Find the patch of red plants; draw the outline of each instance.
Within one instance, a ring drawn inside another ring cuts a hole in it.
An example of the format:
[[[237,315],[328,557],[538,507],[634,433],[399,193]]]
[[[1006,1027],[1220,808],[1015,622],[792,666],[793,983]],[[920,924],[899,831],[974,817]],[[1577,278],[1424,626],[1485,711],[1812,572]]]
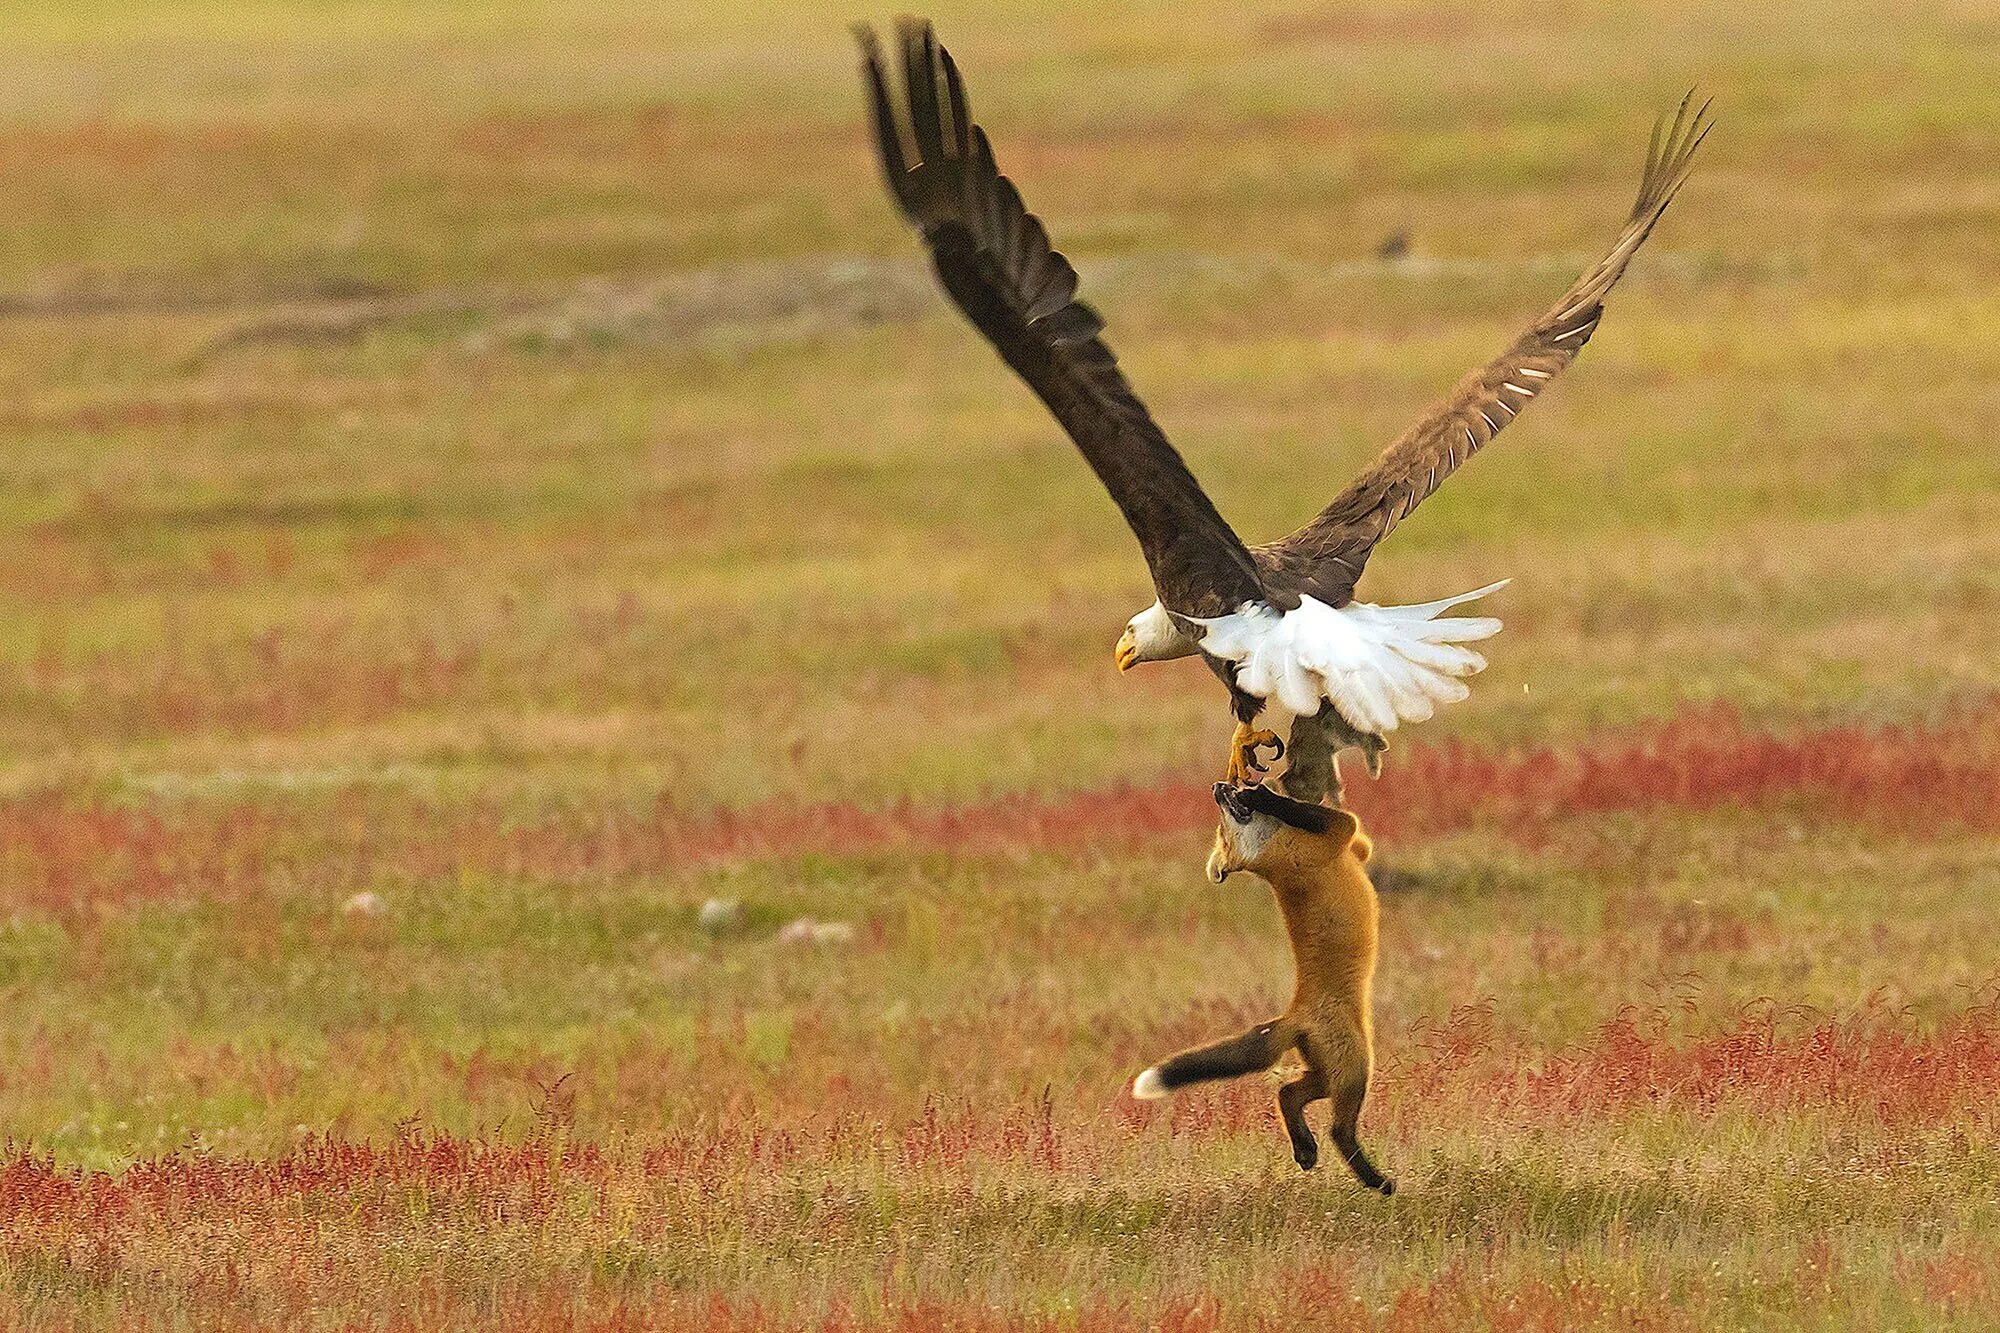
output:
[[[1942,829],[2000,830],[2000,751],[1965,743],[2000,726],[2000,700],[1993,700],[1936,729],[1836,727],[1783,735],[1755,730],[1725,707],[1691,711],[1637,732],[1578,745],[1499,749],[1454,743],[1398,748],[1379,780],[1350,776],[1347,798],[1371,831],[1405,837],[1430,835],[1486,823],[1529,835],[1574,815],[1660,807],[1696,810],[1797,799],[1809,814],[1922,835]],[[1168,781],[1046,798],[1017,794],[959,806],[904,805],[872,810],[845,803],[764,802],[748,808],[695,814],[664,806],[650,835],[690,860],[723,860],[799,852],[862,853],[896,847],[979,851],[1128,844],[1205,829],[1215,818],[1207,787]]]
[[[64,1166],[28,1147],[0,1150],[0,1233],[82,1218],[102,1223],[203,1212],[259,1212],[314,1198],[351,1210],[396,1209],[409,1189],[419,1190],[436,1205],[541,1218],[573,1205],[567,1194],[594,1195],[649,1180],[699,1195],[722,1189],[748,1171],[807,1170],[838,1160],[881,1159],[903,1170],[961,1171],[973,1162],[1008,1161],[1048,1174],[1099,1177],[1119,1138],[1161,1123],[1170,1137],[1204,1140],[1272,1130],[1270,1087],[1254,1080],[1223,1085],[1163,1107],[1102,1099],[1102,1087],[1042,1091],[1005,1102],[969,1098],[926,1101],[914,1116],[884,1116],[815,1095],[812,1106],[744,1101],[729,1118],[616,1150],[571,1138],[563,1116],[540,1114],[527,1141],[403,1130],[385,1144],[316,1135],[268,1158],[181,1151],[139,1161],[115,1173]],[[1628,1011],[1575,1050],[1556,1055],[1494,1042],[1489,1011],[1470,1007],[1396,1045],[1416,1053],[1382,1067],[1378,1113],[1391,1120],[1463,1099],[1479,1105],[1481,1114],[1556,1126],[1651,1106],[1705,1117],[1730,1108],[1783,1113],[1853,1112],[1891,1130],[1954,1127],[1976,1138],[1997,1125],[1991,1092],[2000,1082],[2000,993],[1989,993],[1928,1031],[1887,1010],[1836,1016],[1766,1008],[1747,1011],[1709,1033],[1676,1036],[1665,1011]]]
[[[525,821],[489,804],[394,803],[355,787],[327,801],[160,799],[146,805],[37,792],[0,800],[0,905],[70,913],[103,903],[181,894],[217,897],[258,890],[279,868],[298,865],[329,891],[370,887],[385,877],[422,881],[468,870],[575,882],[683,872],[691,866],[806,854],[1005,853],[1130,847],[1164,839],[1199,838],[1215,819],[1206,786],[1175,780],[1051,796],[1012,794],[964,804],[903,803],[880,807],[772,798],[738,809],[688,810],[664,798],[653,810],[565,811]],[[1460,743],[1398,747],[1380,780],[1353,775],[1348,798],[1373,833],[1410,840],[1480,825],[1531,843],[1569,817],[1623,810],[1702,810],[1783,804],[1792,818],[1853,823],[1911,837],[2000,830],[2000,699],[1932,729],[1837,727],[1783,735],[1754,730],[1727,709],[1695,711],[1638,731],[1570,746],[1486,748]]]
[[[68,914],[101,903],[203,893],[262,878],[272,865],[274,839],[285,823],[280,812],[258,806],[206,804],[200,807],[164,810],[111,803],[75,804],[48,792],[0,800],[0,905]]]
[[[517,1143],[405,1131],[385,1146],[331,1137],[314,1137],[268,1159],[181,1151],[140,1161],[114,1174],[63,1166],[27,1148],[0,1157],[0,1229],[34,1229],[78,1218],[102,1226],[140,1217],[176,1217],[192,1212],[236,1215],[302,1199],[338,1200],[354,1210],[394,1212],[412,1188],[432,1199],[453,1198],[481,1207],[543,1217],[557,1209],[560,1183],[569,1178],[599,1183],[610,1173],[607,1159],[596,1146],[549,1139]]]
[[[1385,1100],[1425,1100],[1471,1084],[1483,1106],[1514,1108],[1540,1122],[1596,1117],[1642,1105],[1683,1108],[1705,1115],[1731,1105],[1773,1110],[1855,1111],[1891,1127],[2000,1125],[1990,1094],[2000,1083],[2000,993],[1991,993],[1930,1031],[1921,1031],[1894,1015],[1871,1011],[1840,1017],[1765,1004],[1746,1009],[1725,1026],[1691,1037],[1674,1037],[1666,1010],[1629,1009],[1603,1026],[1587,1044],[1546,1059],[1492,1051],[1490,1011],[1475,1006],[1416,1036],[1417,1056],[1385,1068]]]

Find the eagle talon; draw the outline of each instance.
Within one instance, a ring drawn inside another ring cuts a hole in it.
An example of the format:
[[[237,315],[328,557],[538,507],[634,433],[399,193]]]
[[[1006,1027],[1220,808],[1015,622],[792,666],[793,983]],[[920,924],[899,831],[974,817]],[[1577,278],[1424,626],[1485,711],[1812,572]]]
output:
[[[1272,731],[1252,728],[1247,724],[1239,724],[1233,740],[1226,775],[1230,782],[1237,785],[1258,785],[1264,775],[1269,772],[1269,764],[1260,760],[1259,751],[1269,747],[1273,752],[1272,763],[1284,756],[1285,745]]]

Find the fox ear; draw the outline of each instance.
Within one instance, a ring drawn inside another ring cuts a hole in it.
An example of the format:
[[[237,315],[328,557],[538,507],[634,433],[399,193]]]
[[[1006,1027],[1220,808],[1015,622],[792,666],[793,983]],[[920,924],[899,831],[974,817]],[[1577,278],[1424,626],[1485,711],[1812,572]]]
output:
[[[1327,834],[1342,846],[1352,846],[1360,859],[1366,860],[1371,848],[1370,842],[1360,831],[1359,821],[1351,812],[1344,810],[1331,810]]]

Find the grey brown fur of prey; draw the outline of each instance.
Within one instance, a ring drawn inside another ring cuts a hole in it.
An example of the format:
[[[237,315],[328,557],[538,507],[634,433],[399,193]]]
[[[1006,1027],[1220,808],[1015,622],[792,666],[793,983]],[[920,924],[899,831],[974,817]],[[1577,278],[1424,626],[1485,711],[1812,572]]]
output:
[[[1357,731],[1345,723],[1334,709],[1327,707],[1315,716],[1294,719],[1286,747],[1287,766],[1280,780],[1284,793],[1294,799],[1338,807],[1344,805],[1344,789],[1338,761],[1339,752],[1350,747],[1361,749],[1371,777],[1380,775],[1381,755],[1388,745],[1381,737]]]

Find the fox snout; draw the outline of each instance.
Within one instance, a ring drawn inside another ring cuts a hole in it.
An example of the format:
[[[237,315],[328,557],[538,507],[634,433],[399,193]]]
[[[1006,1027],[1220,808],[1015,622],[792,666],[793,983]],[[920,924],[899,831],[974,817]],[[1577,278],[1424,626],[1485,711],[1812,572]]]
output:
[[[1223,816],[1219,822],[1206,869],[1207,876],[1214,884],[1222,884],[1232,872],[1248,868],[1250,860],[1238,843],[1253,820],[1254,812],[1244,797],[1243,790],[1225,782],[1217,782],[1211,792]]]
[[[1252,813],[1243,793],[1243,789],[1228,782],[1216,782],[1212,788],[1213,799],[1226,815],[1238,823],[1248,823]]]

